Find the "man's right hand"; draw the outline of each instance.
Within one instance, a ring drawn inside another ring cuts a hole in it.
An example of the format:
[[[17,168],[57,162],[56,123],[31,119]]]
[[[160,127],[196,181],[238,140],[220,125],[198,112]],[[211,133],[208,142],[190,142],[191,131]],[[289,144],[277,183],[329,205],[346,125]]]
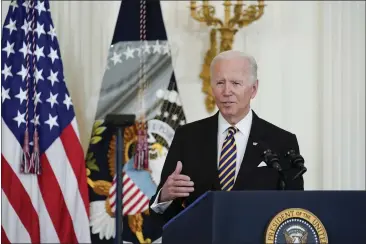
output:
[[[190,192],[194,192],[194,185],[193,181],[191,181],[189,176],[181,174],[182,168],[182,163],[178,160],[177,165],[175,171],[169,176],[164,184],[160,193],[160,198],[157,202],[165,202],[173,200],[179,197],[188,197]]]

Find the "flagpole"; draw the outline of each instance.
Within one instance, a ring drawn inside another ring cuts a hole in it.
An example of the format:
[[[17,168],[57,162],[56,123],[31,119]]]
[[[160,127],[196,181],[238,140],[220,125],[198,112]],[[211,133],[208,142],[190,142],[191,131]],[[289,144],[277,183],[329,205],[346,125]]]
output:
[[[106,116],[105,123],[108,125],[116,129],[117,133],[116,146],[115,164],[116,180],[117,184],[116,185],[116,191],[117,195],[116,200],[116,210],[115,214],[116,228],[116,233],[115,244],[123,244],[123,200],[122,202],[123,196],[123,175],[122,177],[124,163],[123,156],[123,152],[124,144],[123,140],[124,128],[131,126],[135,123],[135,115],[127,115],[109,114]]]
[[[122,194],[123,194],[122,187],[123,189],[122,181],[123,163],[124,165],[122,154],[123,156],[123,154],[122,150],[124,145],[123,141],[122,136],[124,129],[120,127],[117,127],[116,152],[116,158],[115,163],[117,179],[117,192],[116,207],[117,205],[116,212],[116,240],[115,238],[116,244],[122,244],[123,242],[123,211]]]

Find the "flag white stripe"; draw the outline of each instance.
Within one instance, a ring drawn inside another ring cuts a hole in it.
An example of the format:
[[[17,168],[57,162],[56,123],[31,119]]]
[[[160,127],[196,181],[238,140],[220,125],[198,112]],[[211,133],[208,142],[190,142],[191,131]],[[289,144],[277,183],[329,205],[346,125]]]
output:
[[[123,185],[123,192],[124,190],[123,194],[131,185],[133,185],[135,184],[131,181],[133,180],[129,180],[128,182]],[[130,192],[132,190],[131,188]]]
[[[147,197],[143,197],[141,201],[132,209],[130,210],[129,214],[132,215],[136,214],[139,209],[145,204],[147,203],[145,202],[149,199]]]
[[[146,211],[149,207],[149,201],[147,201],[146,205],[144,207],[141,211],[141,212]]]
[[[52,221],[48,212],[45,206],[45,203],[40,193],[39,196],[39,202],[42,207],[40,207],[38,211],[40,228],[40,239],[41,243],[51,243],[60,242]]]
[[[29,234],[28,232],[20,220],[17,214],[9,202],[9,201],[2,189],[1,198],[2,196],[2,202],[1,206],[2,214],[1,212],[2,218],[2,226],[7,236],[10,243],[31,243],[31,239]],[[3,224],[6,223],[5,225]]]
[[[112,202],[116,201],[116,194],[112,194],[114,195],[110,197],[110,203],[114,203]]]
[[[149,203],[150,199],[146,197],[147,200],[145,205],[141,211],[142,212],[148,209],[149,207]]]
[[[80,139],[80,135],[79,132],[76,118],[74,116],[74,118],[71,122],[72,127],[77,136],[78,140],[81,141]]]
[[[124,184],[126,180],[127,181],[129,178],[127,174],[124,174],[123,178],[123,182]]]
[[[116,184],[112,184],[112,185],[109,191],[109,194],[113,194],[112,193],[116,188]]]
[[[138,201],[138,197],[139,199],[143,194],[140,190],[136,189],[138,190],[138,194],[127,204],[123,206],[124,212],[123,210],[124,214],[126,210],[127,212],[131,207],[132,206]]]
[[[20,166],[22,155],[22,149],[18,141],[8,127],[6,123],[2,119],[2,129],[3,127],[2,133],[3,133],[2,137],[7,139],[7,143],[2,143],[2,153],[4,157],[18,178],[31,199],[34,208],[38,213],[38,196],[40,193],[37,179],[36,175],[20,174]]]
[[[31,200],[32,204],[34,208],[38,214],[40,224],[41,232],[40,239],[42,243],[51,242],[55,243],[60,242],[55,229],[47,210],[39,188],[37,177],[36,175],[26,175],[20,173],[20,165],[22,154],[22,150],[21,146],[18,141],[8,127],[2,118],[2,137],[7,139],[7,143],[2,143],[2,153],[4,157],[20,181],[23,187],[29,196]],[[2,223],[8,223],[6,220]]]
[[[89,235],[85,235],[89,230],[89,223],[87,215],[85,208],[79,189],[78,183],[73,170],[68,159],[61,140],[57,138],[46,151],[46,155],[48,160],[57,180],[61,190],[68,210],[73,223],[74,230],[77,238],[78,242],[85,243],[90,241]]]
[[[130,191],[123,195],[123,203],[124,203],[134,195],[132,194],[136,194],[134,193],[140,190],[135,186],[133,187],[132,187]]]
[[[115,203],[116,199],[116,194],[113,194],[112,198],[111,196],[109,200],[109,205],[112,206],[111,209],[112,213],[115,213],[116,205]],[[111,205],[114,204],[113,206]]]

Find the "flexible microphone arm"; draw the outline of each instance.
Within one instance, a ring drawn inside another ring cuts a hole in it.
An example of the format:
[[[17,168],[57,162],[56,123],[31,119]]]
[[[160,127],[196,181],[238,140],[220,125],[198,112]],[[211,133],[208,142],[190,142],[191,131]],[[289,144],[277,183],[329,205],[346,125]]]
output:
[[[268,149],[263,152],[264,160],[267,164],[268,166],[273,168],[277,170],[280,176],[280,190],[285,190],[286,186],[286,178],[284,174],[281,166],[279,163],[279,158],[277,154],[273,153],[272,152],[270,149]]]
[[[290,150],[290,151],[286,153],[285,157],[289,158],[290,161],[292,166],[301,170],[294,176],[292,180],[294,180],[302,176],[307,170],[307,169],[304,165],[304,158],[299,154],[295,153],[295,151],[294,150]]]

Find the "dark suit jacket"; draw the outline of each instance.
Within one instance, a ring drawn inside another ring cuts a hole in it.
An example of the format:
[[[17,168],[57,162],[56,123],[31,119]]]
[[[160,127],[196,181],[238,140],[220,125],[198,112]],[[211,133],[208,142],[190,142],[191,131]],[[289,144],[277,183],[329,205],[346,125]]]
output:
[[[210,190],[212,191],[221,190],[218,175],[217,162],[218,148],[217,144],[218,122],[218,112],[215,115],[202,120],[187,124],[177,129],[166,159],[161,176],[161,180],[156,193],[150,200],[150,206],[154,201],[157,194],[165,182],[167,178],[175,169],[178,161],[183,162],[182,174],[188,175],[194,183],[194,192],[188,197],[184,199],[180,198],[174,200],[167,210],[162,214],[157,214],[150,208],[150,214],[160,220],[162,225],[180,212],[184,208],[182,205],[187,206],[204,193]],[[258,117],[253,110],[253,116],[252,125],[248,141],[243,160],[232,190],[274,190],[278,189],[279,175],[275,169],[267,167],[257,167],[264,159],[262,156],[265,149],[270,149],[278,154],[283,155],[289,150],[293,149],[300,154],[296,136]],[[303,178],[293,181],[288,181],[286,190],[303,190]],[[297,171],[291,169],[289,161],[281,158],[280,164],[287,173],[288,176],[295,175]],[[253,142],[258,142],[254,146]]]

